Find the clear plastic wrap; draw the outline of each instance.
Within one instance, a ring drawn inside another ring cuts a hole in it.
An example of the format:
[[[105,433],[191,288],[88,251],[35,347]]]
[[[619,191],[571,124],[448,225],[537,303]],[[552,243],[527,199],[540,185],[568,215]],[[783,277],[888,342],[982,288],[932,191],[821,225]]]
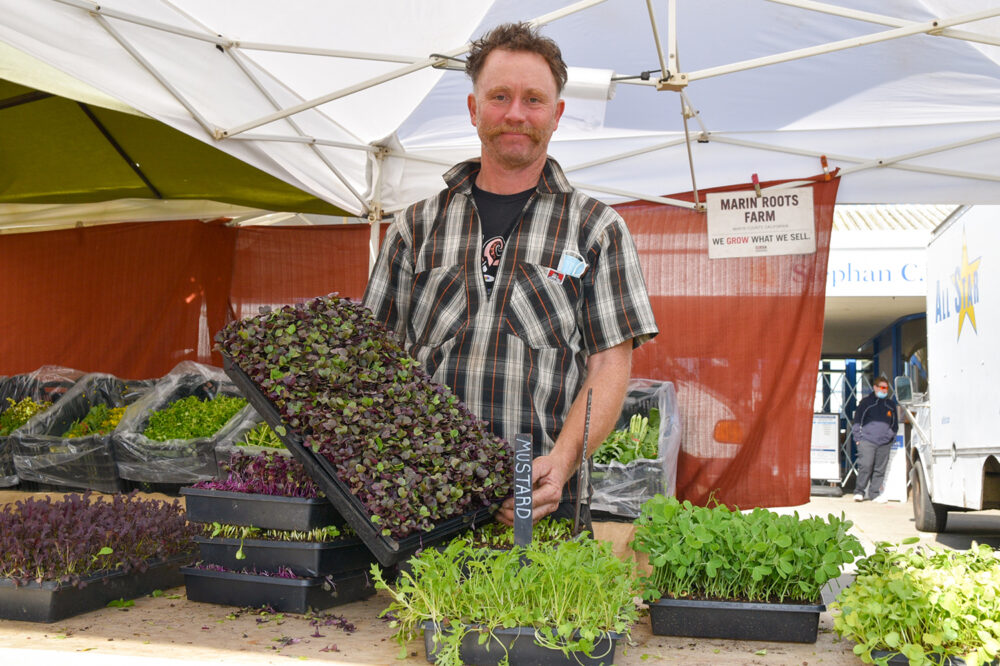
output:
[[[46,365],[30,373],[0,378],[0,413],[4,412],[10,405],[8,398],[16,403],[28,397],[37,402],[57,402],[84,373],[78,370],[58,366]],[[10,487],[19,483],[13,459],[14,442],[12,436],[0,436],[0,487]]]
[[[590,506],[598,520],[602,516],[631,520],[639,516],[642,504],[656,494],[673,495],[676,491],[676,464],[681,441],[681,423],[675,388],[671,382],[643,379],[631,379],[617,429],[627,428],[632,415],[646,416],[651,408],[657,408],[661,414],[658,441],[658,457],[654,459],[638,459],[625,464],[615,461],[605,464],[594,463],[591,477],[592,491]]]
[[[84,376],[53,406],[30,419],[26,424],[12,434],[14,463],[17,474],[21,480],[50,485],[112,493],[121,491],[120,482],[110,441],[110,434],[93,434],[71,438],[64,436],[72,425],[85,417],[95,405],[102,404],[112,408],[124,407],[126,403],[126,382],[112,375],[93,373]]]
[[[235,415],[212,436],[187,439],[153,440],[143,435],[152,414],[183,398],[195,396],[202,400],[211,400],[218,395],[244,397],[221,369],[189,361],[180,363],[154,385],[144,396],[128,407],[120,423],[112,435],[112,443],[120,477],[130,481],[159,484],[187,484],[218,477],[220,473],[215,451],[217,445],[224,446],[238,434],[241,438],[245,432],[261,419],[249,404]]]

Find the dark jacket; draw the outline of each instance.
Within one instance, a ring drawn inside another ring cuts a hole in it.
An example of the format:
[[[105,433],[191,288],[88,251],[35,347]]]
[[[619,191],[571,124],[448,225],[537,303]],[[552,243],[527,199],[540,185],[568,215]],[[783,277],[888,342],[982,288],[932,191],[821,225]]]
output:
[[[855,412],[852,433],[856,442],[862,441],[868,441],[878,445],[888,444],[894,440],[898,429],[898,412],[896,400],[892,397],[878,398],[873,392],[861,400]]]

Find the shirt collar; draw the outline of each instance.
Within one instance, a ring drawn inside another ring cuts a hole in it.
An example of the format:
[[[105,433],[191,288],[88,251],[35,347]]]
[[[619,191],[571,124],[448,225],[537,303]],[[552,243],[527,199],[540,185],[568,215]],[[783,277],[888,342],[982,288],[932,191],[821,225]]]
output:
[[[548,156],[536,189],[539,194],[571,193],[573,189],[560,166],[553,158]],[[443,177],[448,186],[460,192],[471,195],[472,184],[481,166],[480,159],[473,159],[457,164],[446,173]]]

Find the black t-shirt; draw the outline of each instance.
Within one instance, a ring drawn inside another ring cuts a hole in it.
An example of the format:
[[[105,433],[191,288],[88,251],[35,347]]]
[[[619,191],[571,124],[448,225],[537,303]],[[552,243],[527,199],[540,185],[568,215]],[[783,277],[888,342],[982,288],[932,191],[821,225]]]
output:
[[[509,195],[496,194],[481,189],[474,184],[472,189],[481,224],[483,243],[481,250],[481,266],[488,298],[491,293],[504,248],[511,232],[519,219],[526,203],[536,188]]]

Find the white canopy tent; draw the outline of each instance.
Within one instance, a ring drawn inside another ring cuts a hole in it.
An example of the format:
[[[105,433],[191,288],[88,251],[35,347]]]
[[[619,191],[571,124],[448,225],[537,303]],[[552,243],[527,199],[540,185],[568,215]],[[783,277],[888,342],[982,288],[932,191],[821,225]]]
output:
[[[299,0],[277,3],[260,0],[0,0],[0,42],[44,63],[112,99],[210,144],[346,211],[376,219],[442,188],[441,174],[455,161],[478,154],[478,141],[464,106],[471,85],[460,70],[469,41],[500,21],[531,20],[559,42],[571,71],[566,113],[549,149],[576,185],[609,202],[636,198],[662,202],[665,194],[751,181],[802,177],[822,172],[821,156],[842,174],[839,203],[1000,203],[1000,2],[989,0],[840,0],[837,4],[798,0],[503,0],[369,1]]]

